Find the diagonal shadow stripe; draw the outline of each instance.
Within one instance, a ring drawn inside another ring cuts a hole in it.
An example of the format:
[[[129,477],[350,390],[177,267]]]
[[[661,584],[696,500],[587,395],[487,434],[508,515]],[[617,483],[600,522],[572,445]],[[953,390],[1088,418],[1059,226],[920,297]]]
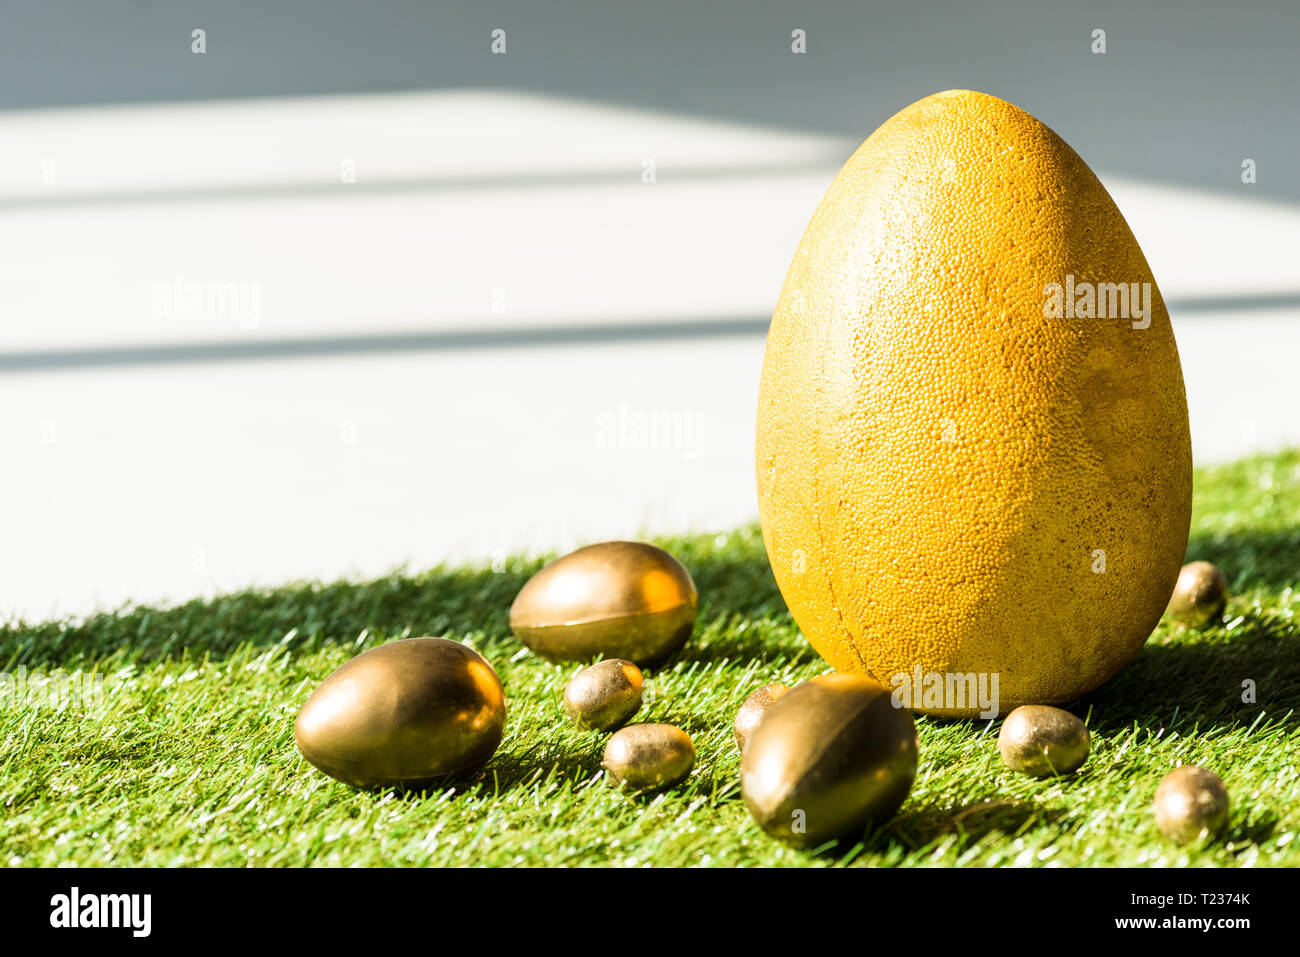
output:
[[[1300,307],[1300,291],[1256,294],[1238,294],[1222,296],[1206,296],[1168,301],[1166,307],[1173,318],[1178,318],[1181,314],[1238,311],[1260,311],[1264,310]]]
[[[333,180],[251,183],[214,186],[186,186],[148,190],[112,190],[61,193],[55,192],[0,196],[0,212],[22,212],[48,209],[235,201],[272,201],[321,198],[342,199],[435,192],[502,191],[594,186],[624,186],[644,189],[640,164],[621,169],[541,171],[530,174],[469,174],[456,176],[396,177],[373,181],[362,178],[352,185]],[[729,182],[813,173],[824,175],[828,184],[842,163],[842,158],[826,160],[674,169],[670,166],[659,167],[656,172],[657,184],[722,180]]]
[[[624,343],[673,339],[683,340],[725,337],[765,336],[770,319],[745,317],[593,325],[580,325],[335,336],[316,338],[287,338],[250,341],[226,341],[0,353],[0,374],[15,374],[82,369],[238,361],[279,360],[434,351]]]
[[[767,333],[770,317],[732,317],[590,325],[571,325],[350,335],[313,338],[295,337],[249,341],[217,341],[0,353],[0,373],[10,375],[39,372],[221,362],[259,361],[506,348],[609,344],[654,341],[763,336]],[[1300,292],[1241,296],[1200,297],[1170,301],[1167,308],[1175,319],[1188,315],[1300,308]]]

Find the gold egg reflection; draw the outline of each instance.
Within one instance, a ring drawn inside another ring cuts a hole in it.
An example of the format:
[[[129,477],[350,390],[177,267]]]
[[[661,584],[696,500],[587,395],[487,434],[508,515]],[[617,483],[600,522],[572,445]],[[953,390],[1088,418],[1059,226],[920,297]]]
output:
[[[502,739],[506,714],[505,697],[498,676],[482,656],[465,645],[444,638],[412,638],[381,645],[355,657],[326,678],[303,706],[295,723],[295,740],[303,756],[320,771],[355,787],[411,786],[441,777],[475,770],[489,760]]]
[[[831,674],[810,679],[771,702],[744,745],[742,761],[742,797],[757,822],[768,834],[797,847],[809,848],[834,839],[858,836],[870,822],[888,819],[904,801],[915,777],[918,758],[918,738],[910,712],[894,707],[888,687],[858,675]]]
[[[638,542],[615,541],[586,546],[549,564],[531,578],[517,596],[510,611],[510,626],[520,641],[537,654],[556,661],[584,661],[599,657],[623,658],[640,665],[661,663],[681,648],[693,632],[699,598],[689,572],[670,554],[656,546]]]

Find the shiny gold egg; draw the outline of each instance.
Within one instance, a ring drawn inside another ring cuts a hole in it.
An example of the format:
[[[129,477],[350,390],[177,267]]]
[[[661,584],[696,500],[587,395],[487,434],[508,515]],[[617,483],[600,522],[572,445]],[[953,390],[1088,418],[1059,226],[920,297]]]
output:
[[[626,724],[640,709],[644,684],[642,672],[633,662],[622,659],[606,659],[580,671],[567,685],[564,696],[564,707],[570,718],[580,727],[587,730],[612,731]]]
[[[797,847],[813,847],[830,840],[860,835],[869,822],[887,819],[903,804],[915,777],[918,758],[918,740],[910,711],[894,707],[890,690],[874,680],[859,675],[834,674],[817,677],[800,684],[771,704],[748,740],[743,753],[741,781],[744,800],[755,819],[767,833]]]
[[[738,749],[743,753],[748,739],[766,710],[772,703],[789,691],[788,685],[778,682],[774,682],[757,689],[746,698],[738,712],[733,726],[734,734]]]
[[[416,785],[448,775],[474,770],[486,763],[501,742],[506,714],[504,693],[496,672],[482,656],[467,646],[447,639],[424,637],[391,642],[366,651],[341,666],[321,683],[299,712],[294,729],[298,749],[311,764],[332,777],[358,788]]]
[[[1163,779],[1156,792],[1154,812],[1157,825],[1164,834],[1178,844],[1190,843],[1204,836],[1209,837],[1217,835],[1226,825],[1229,813],[1229,796],[1221,779],[1214,773],[1196,766],[1185,766],[1172,771]]]
[[[552,660],[583,661],[602,656],[627,659],[641,666],[661,662],[680,649],[691,636],[697,612],[698,596],[688,571],[666,551],[645,543],[614,541],[584,547],[545,566],[523,586],[510,610],[510,626],[520,641],[535,653]]]
[[[1228,583],[1226,577],[1218,567],[1207,561],[1196,561],[1184,565],[1181,570],[1166,612],[1171,619],[1187,627],[1198,628],[1221,620],[1228,596]]]
[[[1082,720],[1070,712],[1059,708],[1041,705],[1025,705],[1012,710],[1003,722],[998,739],[998,747],[1005,765],[1013,770],[1035,777],[1070,774],[1085,762],[1090,752],[1090,735]]]
[[[623,728],[610,737],[605,750],[602,765],[606,771],[608,783],[614,786],[640,792],[654,791],[669,787],[683,780],[694,766],[695,752],[692,739],[681,729],[672,724],[636,724]]]

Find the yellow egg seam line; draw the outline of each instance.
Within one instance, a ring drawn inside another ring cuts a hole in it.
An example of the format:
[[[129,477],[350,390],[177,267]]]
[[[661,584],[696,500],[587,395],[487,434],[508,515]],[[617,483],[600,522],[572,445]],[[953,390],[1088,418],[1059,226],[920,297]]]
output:
[[[821,469],[814,469],[813,484],[813,513],[821,559],[820,563],[841,633],[849,637],[848,645],[861,670],[874,677],[868,669],[857,647],[856,637],[847,626],[836,594],[832,575],[829,570],[828,553],[820,511],[822,496],[820,477]],[[818,353],[820,357],[819,373],[817,380],[817,391],[822,394],[825,378],[826,355],[829,344],[829,325],[823,331],[821,348]],[[817,423],[816,445],[820,448],[822,441],[822,423],[819,416]],[[824,408],[824,403],[817,404]]]
[[[847,644],[858,664],[864,671],[870,674],[862,657],[857,648],[855,635],[847,626],[836,595],[832,576],[827,568],[828,552],[819,511],[814,507],[814,523],[816,527],[819,548],[821,555],[821,562],[832,606],[835,612],[842,633],[850,639]],[[814,479],[815,499],[820,502],[820,491]]]

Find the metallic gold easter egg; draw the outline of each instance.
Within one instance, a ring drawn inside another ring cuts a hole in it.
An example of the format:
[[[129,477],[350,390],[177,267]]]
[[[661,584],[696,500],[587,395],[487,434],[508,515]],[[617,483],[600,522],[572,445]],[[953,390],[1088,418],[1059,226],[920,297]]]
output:
[[[564,707],[570,718],[580,727],[587,730],[612,731],[627,723],[640,709],[644,684],[642,672],[635,664],[624,659],[606,659],[580,671],[567,685],[564,696]]]
[[[1164,834],[1178,844],[1190,843],[1203,836],[1211,837],[1217,835],[1226,825],[1229,813],[1229,795],[1221,779],[1211,771],[1195,766],[1185,766],[1172,771],[1163,779],[1156,792],[1154,812],[1157,825]]]
[[[639,724],[623,728],[610,737],[605,750],[602,765],[606,770],[608,783],[614,786],[642,792],[659,790],[676,784],[689,774],[695,762],[695,752],[692,740],[682,729],[670,724]]]
[[[1218,567],[1207,561],[1196,561],[1183,565],[1167,608],[1166,614],[1175,621],[1187,627],[1198,628],[1221,620],[1228,596],[1228,583],[1226,577]]]
[[[766,710],[771,704],[790,690],[788,686],[779,682],[774,682],[757,689],[746,698],[738,712],[733,726],[734,734],[738,749],[743,753],[748,739]]]
[[[797,847],[813,847],[829,840],[859,835],[869,822],[888,819],[905,800],[915,776],[918,757],[918,739],[910,712],[894,706],[889,688],[860,674],[830,674],[804,681],[769,706],[745,746],[742,762],[742,795],[751,813],[766,833]]]
[[[692,634],[699,600],[689,572],[667,552],[646,543],[614,541],[584,547],[547,565],[529,580],[515,599],[510,612],[510,626],[520,641],[534,652],[549,659],[583,661],[602,656],[624,658],[642,666],[661,662],[680,649]]]
[[[474,770],[486,763],[502,740],[506,711],[504,693],[497,675],[487,661],[473,649],[449,639],[424,637],[395,641],[370,649],[344,664],[323,681],[299,712],[294,729],[297,746],[308,762],[334,778],[359,788],[417,785],[440,777]]]
[[[1040,705],[1025,705],[1012,710],[1003,722],[998,739],[999,751],[1007,767],[1034,777],[1066,774],[1074,771],[1085,762],[1090,752],[1090,735],[1082,720],[1068,711],[1055,707]]]

